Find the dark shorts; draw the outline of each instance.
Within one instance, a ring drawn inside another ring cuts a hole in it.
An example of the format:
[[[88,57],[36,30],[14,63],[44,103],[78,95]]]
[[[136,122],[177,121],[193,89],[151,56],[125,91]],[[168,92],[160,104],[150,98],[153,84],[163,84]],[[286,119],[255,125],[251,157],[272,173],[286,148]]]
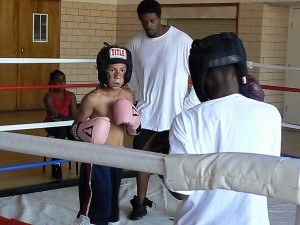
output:
[[[133,142],[133,148],[152,152],[167,154],[169,153],[169,146],[170,148],[169,141],[169,131],[165,131],[159,132],[154,131],[145,129],[142,129],[139,135],[135,136]]]
[[[121,180],[123,175],[123,171],[122,169],[105,166],[91,164],[85,163],[81,163],[79,183],[79,190],[80,210],[79,214],[84,215],[89,217],[92,224],[102,225],[106,225],[110,222],[117,222],[119,219],[119,192]]]

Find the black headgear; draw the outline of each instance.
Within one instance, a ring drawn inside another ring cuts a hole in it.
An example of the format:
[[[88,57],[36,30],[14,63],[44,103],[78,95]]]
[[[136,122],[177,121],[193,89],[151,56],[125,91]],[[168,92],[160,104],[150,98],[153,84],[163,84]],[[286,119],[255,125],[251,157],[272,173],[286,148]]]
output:
[[[208,101],[207,94],[205,88],[205,81],[207,70],[211,68],[233,64],[236,64],[239,71],[238,71],[242,81],[240,87],[240,93],[245,94],[247,91],[247,85],[245,85],[248,75],[248,71],[246,61],[246,53],[243,45],[241,40],[233,33],[229,32],[223,32],[225,33],[215,34],[202,39],[201,40],[197,39],[193,41],[191,51],[190,49],[189,63],[189,67],[194,88],[197,95],[200,101]]]
[[[104,45],[106,45],[100,51],[97,56],[97,61],[98,79],[101,84],[108,85],[108,80],[110,79],[110,75],[107,71],[107,66],[108,64],[112,64],[123,63],[127,65],[127,70],[124,76],[124,84],[128,83],[130,81],[132,73],[132,57],[131,53],[128,49],[120,47],[116,45],[111,45],[113,46],[108,45],[105,41]]]

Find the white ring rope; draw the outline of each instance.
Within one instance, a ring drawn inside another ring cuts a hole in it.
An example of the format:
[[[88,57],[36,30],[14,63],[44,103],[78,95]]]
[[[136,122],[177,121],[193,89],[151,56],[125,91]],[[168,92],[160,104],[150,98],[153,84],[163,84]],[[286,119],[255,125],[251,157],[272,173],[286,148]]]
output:
[[[69,121],[66,121],[50,122],[37,123],[25,124],[10,125],[6,125],[0,126],[0,131],[13,131],[18,130],[35,129],[44,128],[55,127],[70,126],[73,124],[73,120]]]
[[[0,64],[25,64],[32,63],[30,64],[39,63],[96,63],[96,59],[70,59],[50,58],[0,58]],[[300,71],[300,68],[296,67],[291,67],[274,65],[258,63],[255,63],[251,61],[247,61],[247,66],[251,69],[255,67],[258,68],[266,68],[284,70],[295,70]]]
[[[96,61],[96,59],[67,59],[49,58],[0,58],[0,64],[27,64],[46,63],[95,63]]]
[[[167,183],[168,187],[174,190],[194,190],[217,189],[228,189],[241,192],[245,192],[257,194],[295,203],[300,205],[300,160],[296,159],[246,153],[226,153],[199,155],[166,155],[162,154],[106,145],[99,145],[81,142],[57,139],[5,132],[0,132],[0,149],[16,152],[56,158],[62,158],[75,161],[97,164],[164,175]]]
[[[68,121],[64,121],[52,122],[34,123],[26,124],[8,125],[4,125],[0,126],[0,131],[14,131],[18,130],[35,129],[46,128],[53,127],[70,126],[72,125],[74,121],[72,120]],[[284,123],[282,123],[282,127],[284,128],[288,128],[298,130],[300,130],[300,126],[299,125]]]
[[[295,70],[300,71],[300,68],[296,67],[289,67],[283,66],[273,65],[267,64],[255,63],[251,61],[247,61],[247,67],[249,67],[251,69],[255,67],[258,68],[267,68],[271,69],[286,70]]]
[[[299,125],[284,123],[282,123],[282,127],[287,128],[298,130],[300,130],[300,126]],[[1,130],[1,125],[0,128]]]

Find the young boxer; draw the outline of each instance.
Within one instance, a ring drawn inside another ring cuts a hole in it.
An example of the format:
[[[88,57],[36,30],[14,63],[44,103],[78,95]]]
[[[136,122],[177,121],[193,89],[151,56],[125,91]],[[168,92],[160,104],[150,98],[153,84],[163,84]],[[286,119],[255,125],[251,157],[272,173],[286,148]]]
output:
[[[121,88],[130,81],[132,70],[132,59],[130,51],[125,48],[121,48],[117,46],[110,46],[105,42],[106,46],[98,53],[97,60],[98,78],[100,83],[99,87],[86,95],[83,99],[73,126],[72,127],[72,133],[76,139],[91,143],[100,144],[105,144],[117,146],[123,146],[125,129],[129,135],[138,135],[140,128],[140,118],[137,110],[133,105],[133,95],[130,89]],[[83,225],[95,224],[98,225],[106,225],[110,222],[117,222],[119,219],[119,210],[118,195],[123,171],[122,169],[86,163],[81,163],[79,182],[79,192],[80,210],[78,214],[76,224]]]

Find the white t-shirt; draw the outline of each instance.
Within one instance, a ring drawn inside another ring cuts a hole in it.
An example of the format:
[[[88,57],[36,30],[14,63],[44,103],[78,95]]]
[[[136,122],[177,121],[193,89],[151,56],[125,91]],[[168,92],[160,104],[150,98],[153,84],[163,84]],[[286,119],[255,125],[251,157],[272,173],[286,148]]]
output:
[[[205,102],[179,114],[174,120],[170,132],[170,154],[202,154],[220,152],[238,152],[262,154],[279,156],[281,145],[281,117],[277,109],[272,105],[247,98],[239,94],[234,94],[225,97]],[[190,196],[182,202],[177,211],[174,224],[187,225],[269,225],[267,202],[267,197],[246,193],[241,193],[229,190],[219,190],[208,191],[193,191],[184,193]]]
[[[189,76],[188,61],[189,52],[191,47],[192,40],[188,35],[174,27],[170,27],[168,31],[163,35],[156,38],[149,38],[143,30],[139,33],[127,44],[127,48],[131,51],[133,59],[133,73],[130,81],[128,85],[134,93],[136,101],[138,101],[137,108],[140,112],[142,128],[157,131],[169,130],[174,117],[183,110],[185,101],[188,108],[199,103],[199,100],[193,91],[188,97],[188,80]]]

